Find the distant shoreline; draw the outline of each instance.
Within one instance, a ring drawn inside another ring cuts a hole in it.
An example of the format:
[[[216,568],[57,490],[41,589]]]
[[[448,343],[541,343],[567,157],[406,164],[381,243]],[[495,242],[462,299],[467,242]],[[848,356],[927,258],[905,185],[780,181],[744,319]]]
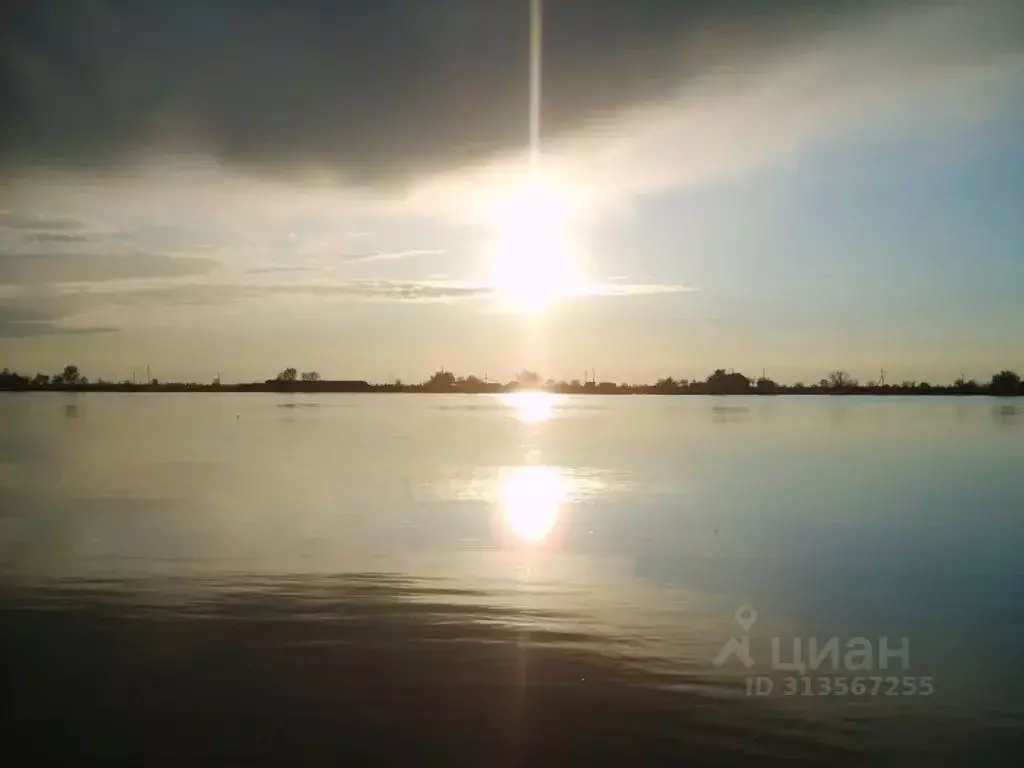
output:
[[[715,396],[748,397],[811,396],[831,397],[854,396],[938,396],[1012,398],[1024,397],[1022,392],[993,393],[985,389],[974,391],[964,391],[949,387],[932,386],[927,389],[891,387],[870,389],[865,387],[834,389],[814,387],[795,388],[789,387],[770,392],[760,391],[752,388],[747,391],[713,391],[698,386],[672,391],[646,386],[619,385],[614,389],[597,387],[573,389],[543,388],[508,388],[501,386],[486,388],[463,389],[459,388],[441,389],[425,388],[419,385],[401,385],[330,386],[334,382],[322,382],[323,386],[272,386],[264,384],[200,385],[179,384],[153,385],[96,384],[37,387],[0,388],[0,393],[19,393],[44,392],[157,394],[164,393],[210,393],[233,394],[260,393],[293,394],[423,394],[446,395],[507,394],[517,392],[540,392],[570,395],[633,396]]]
[[[961,376],[953,384],[933,385],[927,382],[903,381],[897,384],[885,383],[884,370],[879,380],[862,384],[844,371],[836,370],[814,384],[781,384],[763,375],[755,380],[737,372],[718,369],[704,380],[663,378],[652,384],[630,384],[597,380],[595,376],[584,381],[545,380],[535,373],[523,370],[513,381],[503,383],[473,376],[460,377],[442,368],[423,382],[408,385],[399,380],[384,384],[358,380],[324,380],[316,370],[300,373],[294,368],[286,368],[274,378],[253,382],[222,383],[218,377],[209,383],[161,381],[148,377],[141,383],[130,379],[118,382],[84,377],[77,366],[70,365],[52,376],[37,374],[32,378],[4,369],[0,376],[0,391],[116,392],[121,393],[192,393],[196,392],[314,394],[345,393],[499,394],[531,391],[579,395],[705,395],[776,396],[792,395],[865,396],[919,395],[938,396],[988,396],[1007,397],[1024,396],[1024,383],[1015,371],[1004,369],[983,383]]]

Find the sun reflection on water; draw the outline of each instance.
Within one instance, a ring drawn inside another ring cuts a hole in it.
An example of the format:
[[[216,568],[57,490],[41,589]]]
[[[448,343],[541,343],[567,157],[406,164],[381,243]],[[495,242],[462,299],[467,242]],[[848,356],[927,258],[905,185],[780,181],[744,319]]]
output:
[[[556,527],[561,506],[567,496],[567,482],[559,468],[552,466],[523,466],[506,468],[500,479],[499,496],[502,528],[516,539],[529,544],[536,544],[548,538]]]
[[[520,421],[530,424],[545,422],[549,420],[556,414],[557,406],[561,405],[567,398],[563,395],[540,391],[520,391],[502,395],[502,402],[516,410],[516,418]]]

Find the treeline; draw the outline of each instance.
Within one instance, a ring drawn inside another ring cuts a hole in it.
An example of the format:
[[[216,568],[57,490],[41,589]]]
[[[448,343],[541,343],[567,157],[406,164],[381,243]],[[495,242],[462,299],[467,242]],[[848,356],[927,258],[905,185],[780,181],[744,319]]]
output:
[[[49,375],[39,373],[31,378],[5,368],[0,373],[0,390],[15,391],[47,390],[58,391],[163,392],[189,392],[202,391],[225,392],[262,392],[298,391],[347,392],[371,391],[371,385],[364,381],[324,381],[317,372],[311,371],[300,374],[293,367],[282,371],[277,377],[260,382],[222,384],[218,376],[210,382],[175,382],[161,381],[155,378],[140,382],[133,378],[114,381],[101,378],[92,379],[82,374],[78,366],[68,365],[60,373]]]
[[[164,391],[371,392],[484,393],[496,393],[523,390],[539,390],[570,394],[741,395],[825,394],[832,395],[979,395],[1012,396],[1024,395],[1024,386],[1019,375],[1011,370],[1002,370],[983,383],[962,377],[949,384],[909,381],[894,383],[871,381],[862,384],[844,371],[838,370],[814,383],[781,384],[765,376],[752,378],[738,372],[718,369],[702,380],[666,377],[652,384],[624,384],[611,381],[545,380],[535,372],[523,371],[511,382],[496,382],[473,375],[459,376],[442,368],[421,383],[406,384],[399,380],[385,384],[371,384],[362,380],[324,380],[317,371],[298,372],[296,368],[286,368],[274,377],[258,382],[222,385],[218,377],[209,383],[187,382],[161,382],[153,378],[149,382],[92,380],[82,374],[78,366],[68,365],[60,373],[49,375],[40,373],[30,377],[5,369],[0,374],[0,390]]]
[[[814,383],[783,384],[764,376],[752,378],[738,372],[718,369],[703,380],[665,377],[652,384],[629,384],[610,381],[544,380],[534,372],[524,371],[513,381],[505,383],[490,382],[474,376],[459,377],[442,368],[421,384],[408,386],[397,382],[396,387],[403,390],[437,392],[497,392],[534,389],[570,394],[661,394],[674,395],[691,394],[716,395],[739,394],[859,394],[880,395],[889,394],[1024,395],[1024,386],[1019,375],[1010,369],[994,374],[987,383],[961,377],[949,385],[907,380],[897,384],[872,381],[862,384],[845,371],[838,370]]]

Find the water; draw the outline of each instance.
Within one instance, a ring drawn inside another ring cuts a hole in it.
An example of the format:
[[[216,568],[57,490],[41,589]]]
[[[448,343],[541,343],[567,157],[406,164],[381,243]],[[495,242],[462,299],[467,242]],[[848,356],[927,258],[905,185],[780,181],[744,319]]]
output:
[[[416,763],[527,765],[622,761],[626,764],[832,763],[1012,764],[1024,721],[1019,695],[1024,513],[1024,406],[986,398],[774,398],[347,395],[87,394],[37,393],[0,396],[0,649],[7,747],[48,758],[160,763]],[[844,649],[857,638],[908,652],[864,671],[820,666],[802,678],[772,661],[773,638],[783,662],[834,636]],[[732,637],[747,639],[751,668],[734,655],[717,667],[713,660]],[[838,693],[839,678],[861,677],[866,691]],[[736,623],[741,605],[757,609],[755,623]],[[772,682],[770,695],[754,695],[754,675]]]

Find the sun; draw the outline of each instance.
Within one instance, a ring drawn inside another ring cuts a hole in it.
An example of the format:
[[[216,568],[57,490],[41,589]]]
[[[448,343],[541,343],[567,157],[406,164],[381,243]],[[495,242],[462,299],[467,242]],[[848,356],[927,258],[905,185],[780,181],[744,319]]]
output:
[[[548,184],[531,179],[516,193],[502,200],[494,207],[493,220],[496,236],[492,249],[491,283],[500,301],[523,313],[539,313],[553,303],[570,295],[575,289],[577,279],[572,248],[567,235],[567,222],[570,212],[569,199]]]

